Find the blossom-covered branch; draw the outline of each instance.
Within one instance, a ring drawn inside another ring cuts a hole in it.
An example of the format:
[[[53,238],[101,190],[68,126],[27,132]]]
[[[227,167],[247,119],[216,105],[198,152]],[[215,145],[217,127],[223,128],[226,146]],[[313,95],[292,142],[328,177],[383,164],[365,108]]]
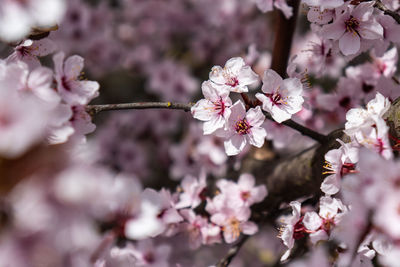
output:
[[[174,109],[188,111],[193,107],[194,103],[184,103],[162,102],[135,102],[131,103],[110,104],[98,105],[87,105],[86,110],[90,115],[95,115],[103,111],[121,110],[128,109]],[[291,128],[296,130],[302,134],[311,138],[321,143],[325,142],[327,140],[325,136],[306,127],[299,124],[294,121],[289,119],[281,123]],[[267,119],[274,121],[274,119],[268,114],[265,111],[264,113]]]

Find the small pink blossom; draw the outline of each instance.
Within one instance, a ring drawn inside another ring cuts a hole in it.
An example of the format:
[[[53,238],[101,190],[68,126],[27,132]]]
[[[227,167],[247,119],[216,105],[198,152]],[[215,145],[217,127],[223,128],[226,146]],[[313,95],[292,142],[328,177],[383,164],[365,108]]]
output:
[[[301,203],[297,201],[293,201],[289,203],[292,208],[292,215],[281,218],[282,223],[284,224],[280,231],[279,237],[281,238],[284,244],[288,249],[282,256],[280,260],[283,261],[287,260],[290,255],[291,251],[294,246],[295,240],[304,237],[306,233],[305,228],[302,222],[303,218],[301,215]]]
[[[274,120],[280,123],[291,118],[292,114],[294,114],[300,111],[302,107],[304,100],[302,96],[303,87],[299,79],[295,78],[289,78],[284,80],[273,70],[269,69],[264,72],[263,80],[263,84],[262,88],[263,94],[257,92],[256,97],[263,103],[262,106],[263,110],[270,112]]]
[[[273,6],[274,6],[278,9],[281,10],[287,19],[291,17],[293,14],[293,8],[287,4],[286,0],[256,0],[256,4],[259,9],[263,12],[268,12],[273,10]]]
[[[209,224],[207,218],[195,214],[193,210],[185,209],[180,211],[181,215],[187,222],[183,223],[184,228],[189,237],[189,244],[191,249],[195,249],[199,248],[202,244],[209,245],[215,243],[220,243],[220,229],[218,226]]]
[[[205,98],[199,101],[191,108],[191,112],[194,118],[204,121],[203,128],[204,134],[211,134],[216,130],[224,126],[231,113],[230,109],[232,102],[229,96],[229,91],[221,88],[217,88],[215,84],[210,81],[205,81],[202,85],[202,91]]]
[[[342,0],[304,0],[304,3],[310,6],[316,7],[320,7],[323,12],[326,9],[331,9],[339,7],[342,5],[343,5],[344,1]]]
[[[259,106],[253,108],[246,112],[244,104],[240,101],[237,101],[232,107],[230,116],[227,124],[226,129],[220,131],[218,134],[226,138],[224,142],[225,150],[228,156],[236,155],[242,151],[247,143],[249,143],[257,147],[261,147],[264,143],[266,135],[265,129],[261,127],[265,119]]]
[[[321,190],[326,194],[331,195],[335,194],[340,190],[341,184],[341,180],[344,175],[355,172],[355,164],[358,160],[358,146],[352,143],[346,144],[339,140],[337,140],[341,145],[340,149],[335,149],[328,151],[325,155],[325,161],[327,162],[324,168],[328,170],[323,173],[326,174],[331,174],[326,177],[321,185]]]
[[[225,242],[232,243],[238,239],[241,233],[247,234],[248,235],[252,235],[258,231],[258,227],[255,223],[248,221],[250,217],[250,211],[247,207],[243,207],[238,209],[234,209],[226,207],[218,212],[213,214],[210,219],[212,222],[221,227]]]
[[[244,61],[241,57],[236,57],[228,60],[223,68],[219,66],[214,66],[211,71],[209,75],[210,80],[219,86],[225,88],[230,91],[237,92],[237,93],[248,92],[248,86],[258,81],[258,75],[252,71],[250,66],[246,66]]]
[[[322,36],[329,39],[339,40],[339,47],[341,52],[346,56],[355,54],[360,51],[361,41],[379,39],[383,38],[383,28],[375,19],[373,15],[373,3],[366,2],[368,3],[362,3],[354,7],[350,6],[342,13],[337,16],[333,23],[323,26],[322,31]]]
[[[57,85],[57,89],[63,100],[69,104],[73,105],[77,104],[82,105],[88,104],[92,99],[98,96],[99,84],[94,81],[90,81],[80,80],[81,72],[83,68],[84,60],[82,57],[76,55],[68,58],[64,61],[65,54],[61,52],[53,56]]]
[[[217,182],[217,186],[221,189],[221,194],[224,194],[232,207],[239,207],[244,206],[249,207],[255,203],[261,202],[267,195],[267,190],[265,185],[255,186],[255,178],[251,174],[245,173],[241,174],[237,183],[223,179]]]
[[[0,91],[0,156],[7,158],[15,158],[21,155],[34,145],[39,143],[44,140],[47,127],[51,117],[51,111],[40,103],[37,99],[31,96],[21,97],[19,96],[17,91],[10,88],[3,87]]]
[[[181,183],[181,187],[183,191],[179,195],[179,202],[174,206],[178,209],[186,207],[195,208],[202,202],[205,198],[204,192],[206,191],[206,175],[203,171],[198,179],[190,175],[188,175],[183,179]]]
[[[310,8],[307,14],[307,19],[312,23],[316,23],[322,25],[329,23],[332,20],[334,16],[334,11],[330,9],[325,9],[315,6],[310,6]],[[310,2],[313,0],[309,1]],[[344,0],[340,0],[342,1]]]
[[[346,115],[347,122],[346,123],[344,132],[355,140],[360,144],[372,149],[387,158],[391,158],[393,156],[388,138],[388,131],[389,129],[382,117],[386,111],[390,108],[390,104],[389,100],[379,93],[377,93],[376,97],[367,103],[367,109],[357,108],[349,110]]]
[[[37,41],[34,41],[29,39],[25,40],[20,44],[14,48],[14,52],[7,58],[7,62],[15,62],[19,60],[24,62],[28,65],[31,70],[37,67],[41,66],[40,62],[37,57],[42,57],[50,54],[54,52],[56,48],[55,43],[47,38],[45,38]]]
[[[313,212],[307,212],[304,217],[303,222],[304,226],[310,231],[311,231],[310,236],[311,241],[315,244],[320,240],[324,240],[328,239],[331,232],[334,226],[339,223],[341,219],[347,211],[347,207],[343,205],[339,199],[333,198],[327,196],[325,197],[321,197],[320,202],[320,206],[319,213]]]

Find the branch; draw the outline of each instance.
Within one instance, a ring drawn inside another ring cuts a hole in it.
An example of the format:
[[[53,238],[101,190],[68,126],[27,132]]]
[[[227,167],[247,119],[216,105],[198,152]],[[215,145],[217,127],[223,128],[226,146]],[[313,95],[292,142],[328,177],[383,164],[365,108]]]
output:
[[[311,129],[301,125],[294,121],[290,119],[283,122],[281,123],[299,132],[303,135],[307,136],[316,141],[322,144],[328,141],[328,137],[315,131]],[[273,119],[270,114],[266,114],[266,117],[271,120],[273,120]]]
[[[189,111],[194,104],[195,103],[182,103],[160,102],[137,102],[135,103],[126,103],[114,104],[94,105],[90,105],[86,106],[86,110],[89,114],[93,116],[103,111],[119,110],[130,109],[175,109],[180,110]],[[302,134],[311,138],[321,143],[326,142],[326,136],[318,133],[291,120],[288,120],[281,123],[293,129],[298,131]],[[266,113],[266,118],[272,120],[273,120],[271,116]]]
[[[237,255],[241,248],[248,239],[250,237],[246,235],[242,237],[241,240],[230,248],[227,253],[216,265],[218,267],[225,267],[229,266],[229,265],[235,256]]]
[[[195,104],[193,103],[182,103],[160,102],[137,102],[135,103],[126,103],[114,104],[94,105],[90,105],[86,106],[86,111],[93,116],[103,111],[133,109],[178,109],[186,111],[190,111],[191,107]]]
[[[374,7],[379,9],[379,10],[383,11],[385,15],[391,16],[399,25],[400,23],[400,14],[387,8],[381,1],[382,0],[375,0],[375,2]]]
[[[289,57],[294,33],[296,25],[297,17],[299,9],[300,0],[293,0],[288,2],[293,8],[293,15],[290,19],[286,19],[282,12],[276,10],[275,33],[275,38],[273,52],[273,56],[271,64],[271,69],[275,70],[280,76],[285,77]]]

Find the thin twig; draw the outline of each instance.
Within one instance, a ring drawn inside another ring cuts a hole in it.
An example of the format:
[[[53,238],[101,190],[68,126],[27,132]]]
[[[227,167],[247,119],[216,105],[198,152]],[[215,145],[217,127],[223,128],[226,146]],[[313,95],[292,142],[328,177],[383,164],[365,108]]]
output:
[[[227,253],[216,265],[218,267],[226,267],[230,264],[233,259],[238,253],[241,248],[248,239],[250,237],[246,235],[244,235],[238,242],[229,249]]]
[[[292,0],[287,2],[293,9],[293,14],[291,18],[287,19],[281,11],[275,9],[275,22],[274,20],[275,28],[275,37],[273,51],[272,56],[271,69],[277,72],[280,76],[285,77],[288,64],[289,57],[292,45],[293,38],[296,26],[297,18],[299,10],[300,0]]]
[[[380,0],[375,0],[375,2],[374,7],[375,7],[384,12],[384,14],[390,16],[399,24],[400,24],[400,14],[387,8]]]
[[[124,103],[116,104],[94,105],[89,105],[86,107],[86,111],[91,115],[95,115],[103,111],[119,110],[130,109],[153,109],[151,108],[158,109],[177,109],[186,111],[190,111],[191,107],[195,104],[193,103],[183,103],[161,102],[137,102],[135,103]]]
[[[138,102],[134,103],[124,103],[116,104],[94,105],[89,105],[86,107],[86,111],[93,116],[103,111],[121,110],[128,109],[175,109],[180,110],[189,111],[194,104],[195,103],[183,103],[161,102]],[[325,142],[327,137],[310,129],[295,122],[291,120],[288,120],[281,123],[299,132],[304,135],[309,137],[321,143]],[[267,119],[273,120],[269,114],[264,112]]]
[[[318,142],[322,144],[326,142],[327,142],[328,138],[324,135],[317,132],[298,123],[292,120],[287,120],[281,123],[299,132],[303,135],[307,136]],[[266,116],[268,119],[273,120],[273,119],[268,113]]]

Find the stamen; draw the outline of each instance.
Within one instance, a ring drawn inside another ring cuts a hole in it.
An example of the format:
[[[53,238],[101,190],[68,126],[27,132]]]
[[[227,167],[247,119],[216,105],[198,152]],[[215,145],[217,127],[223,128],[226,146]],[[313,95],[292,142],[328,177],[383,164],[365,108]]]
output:
[[[243,118],[243,119],[236,122],[235,126],[235,130],[238,134],[242,135],[246,135],[246,134],[250,133],[250,130],[252,126],[247,122],[246,118]]]

